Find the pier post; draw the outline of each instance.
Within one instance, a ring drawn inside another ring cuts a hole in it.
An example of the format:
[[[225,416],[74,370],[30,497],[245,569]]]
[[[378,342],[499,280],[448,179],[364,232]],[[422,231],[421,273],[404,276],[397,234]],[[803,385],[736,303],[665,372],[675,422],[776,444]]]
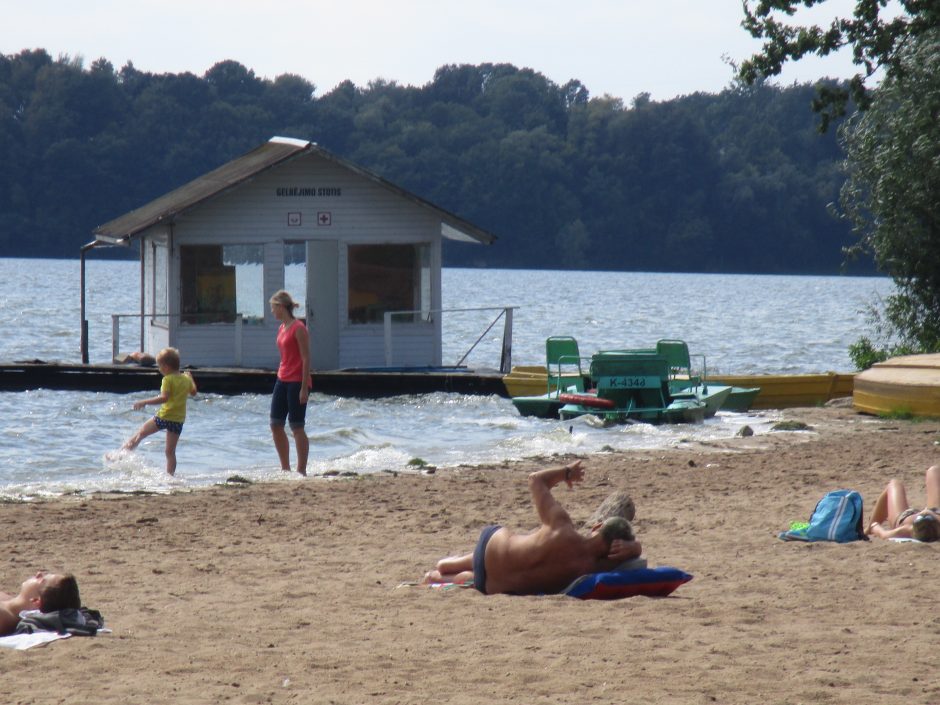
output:
[[[112,362],[116,361],[118,357],[120,348],[120,314],[112,314]]]
[[[82,364],[89,364],[88,339],[88,322],[86,318],[86,252],[97,245],[97,240],[86,244],[80,248],[80,351]]]
[[[511,371],[512,357],[512,337],[513,307],[508,307],[503,310],[505,315],[500,370],[503,374],[509,374]]]
[[[383,316],[384,328],[384,351],[385,367],[392,367],[392,343],[391,336],[392,332],[391,327],[391,320],[392,312],[386,311]]]
[[[243,314],[237,313],[235,320],[235,325],[234,329],[235,337],[235,345],[234,349],[235,363],[236,367],[242,367],[243,347]]]

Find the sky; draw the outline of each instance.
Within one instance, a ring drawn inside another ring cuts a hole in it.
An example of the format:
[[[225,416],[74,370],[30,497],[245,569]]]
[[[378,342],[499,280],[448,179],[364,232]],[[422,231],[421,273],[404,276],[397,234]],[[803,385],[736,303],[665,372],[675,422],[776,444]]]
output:
[[[649,93],[654,101],[699,92],[717,93],[731,84],[732,70],[723,56],[739,63],[760,47],[739,25],[743,16],[740,0],[428,0],[95,0],[0,0],[0,54],[11,55],[26,49],[44,48],[52,57],[82,57],[85,66],[102,57],[119,69],[130,61],[138,70],[159,73],[191,72],[199,76],[221,60],[237,60],[260,77],[272,79],[288,72],[311,80],[319,97],[346,79],[363,88],[376,78],[419,87],[431,81],[437,68],[447,64],[507,63],[535,70],[560,85],[573,78],[582,81],[594,98],[606,94],[629,101],[640,93]],[[834,57],[805,59],[788,67],[777,83],[811,82],[823,76],[847,78],[856,73],[848,51]],[[825,24],[835,15],[850,16],[855,0],[827,0],[822,6],[796,16]]]

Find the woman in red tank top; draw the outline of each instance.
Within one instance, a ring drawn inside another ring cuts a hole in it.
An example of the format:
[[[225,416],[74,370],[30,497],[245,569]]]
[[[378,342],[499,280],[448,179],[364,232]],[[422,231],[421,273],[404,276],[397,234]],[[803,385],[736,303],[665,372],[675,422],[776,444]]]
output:
[[[290,472],[289,440],[285,431],[285,423],[289,426],[295,442],[297,457],[297,472],[305,476],[309,449],[309,442],[304,428],[306,407],[311,386],[309,343],[308,332],[304,323],[294,317],[294,309],[298,306],[287,291],[281,290],[273,295],[269,301],[272,313],[281,324],[278,330],[276,342],[280,353],[280,362],[271,402],[270,423],[273,441],[283,470]]]

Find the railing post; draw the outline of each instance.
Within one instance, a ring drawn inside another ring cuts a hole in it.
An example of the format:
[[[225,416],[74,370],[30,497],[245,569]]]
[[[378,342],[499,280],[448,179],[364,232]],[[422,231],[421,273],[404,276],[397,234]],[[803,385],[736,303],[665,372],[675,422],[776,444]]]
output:
[[[387,311],[383,313],[384,333],[384,351],[385,367],[392,367],[392,355],[391,332],[391,320],[392,312]]]
[[[234,350],[235,356],[235,367],[242,367],[243,345],[243,317],[240,313],[236,315],[235,322],[235,346]]]
[[[119,339],[120,335],[120,314],[112,314],[112,363],[116,361],[119,355],[120,343]]]
[[[500,368],[500,373],[507,374],[511,373],[512,351],[512,332],[513,307],[506,307],[504,310],[505,317]]]
[[[84,246],[80,251],[80,349],[82,364],[89,364],[88,341],[88,327],[86,318],[85,277],[85,257],[86,249]]]
[[[443,336],[442,332],[443,328],[443,310],[441,310],[437,319],[434,318],[432,310],[428,312],[428,322],[433,324],[435,332],[433,336],[434,340],[434,345],[431,366],[441,366],[443,363]]]
[[[89,364],[89,355],[88,322],[86,318],[86,252],[93,248],[98,244],[97,239],[81,247],[80,254],[80,348],[82,364]]]

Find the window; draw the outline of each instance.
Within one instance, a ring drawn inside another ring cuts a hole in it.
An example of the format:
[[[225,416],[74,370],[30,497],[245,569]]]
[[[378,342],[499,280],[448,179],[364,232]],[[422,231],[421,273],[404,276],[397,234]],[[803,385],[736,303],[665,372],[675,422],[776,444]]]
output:
[[[426,245],[349,245],[348,250],[349,284],[348,299],[348,317],[351,324],[383,323],[384,312],[401,310],[420,311],[412,316],[411,321],[420,321],[430,313],[430,248]],[[396,316],[396,321],[403,320]]]
[[[263,295],[263,248],[259,245],[202,245],[198,246],[181,246],[180,251],[181,275],[181,313],[183,323],[198,324],[221,322],[233,323],[237,314],[241,314],[244,322],[260,322],[263,318],[265,303]]]

